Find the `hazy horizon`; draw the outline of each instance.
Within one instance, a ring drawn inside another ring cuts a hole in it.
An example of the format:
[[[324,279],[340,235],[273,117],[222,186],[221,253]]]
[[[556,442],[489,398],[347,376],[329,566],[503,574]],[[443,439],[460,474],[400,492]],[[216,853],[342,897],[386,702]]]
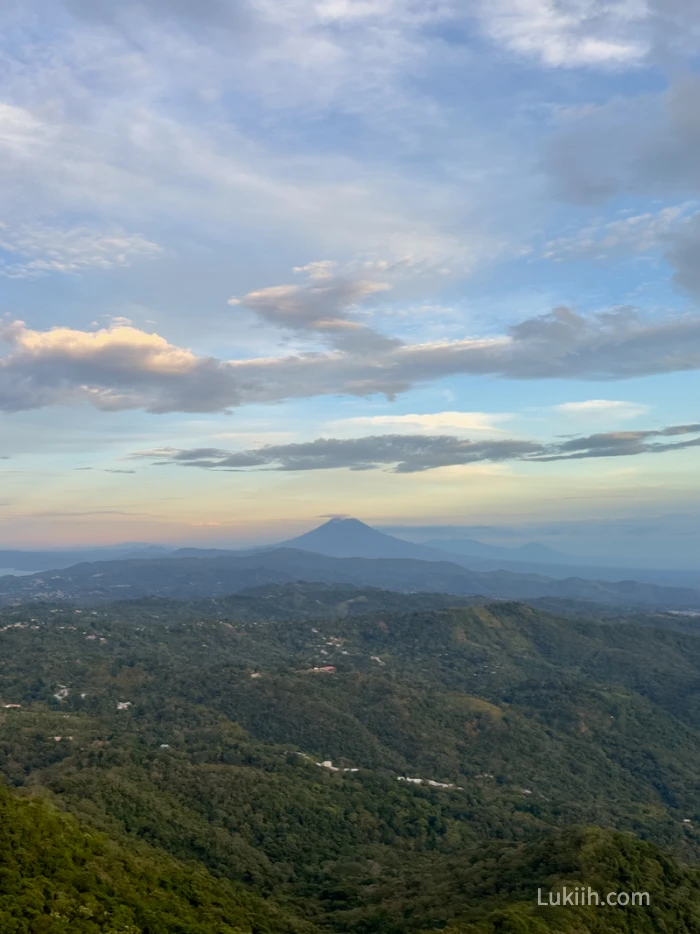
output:
[[[547,564],[548,556],[520,557],[516,549],[534,544],[550,550],[556,564],[556,556],[580,560],[582,564],[647,569],[692,570],[694,559],[693,542],[684,541],[672,533],[668,540],[658,540],[657,533],[662,520],[625,525],[615,522],[616,528],[623,538],[610,542],[610,530],[595,522],[570,524],[568,528],[534,525],[530,527],[510,528],[506,526],[402,525],[365,524],[385,534],[418,544],[425,543],[442,550],[442,542],[456,541],[472,541],[515,551],[510,559]],[[98,543],[88,541],[71,546],[38,545],[20,549],[10,543],[0,543],[0,551],[16,551],[58,553],[95,551],[97,560],[101,552],[138,551],[140,547],[170,550],[185,548],[242,550],[281,544],[327,523],[331,518],[356,519],[346,515],[321,516],[293,526],[281,526],[262,537],[247,536],[244,528],[239,530],[239,537],[193,537],[169,541],[142,540]],[[606,541],[607,550],[602,550],[599,545],[601,539]],[[13,568],[0,568],[0,572],[15,573]],[[629,543],[636,538],[634,546]]]

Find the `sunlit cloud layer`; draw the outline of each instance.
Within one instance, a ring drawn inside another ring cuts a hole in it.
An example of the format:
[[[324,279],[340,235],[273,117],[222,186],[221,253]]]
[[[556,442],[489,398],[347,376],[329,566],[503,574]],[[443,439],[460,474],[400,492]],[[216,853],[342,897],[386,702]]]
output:
[[[586,317],[565,306],[513,325],[505,335],[420,344],[389,337],[354,319],[347,307],[380,289],[380,284],[336,280],[324,286],[279,286],[253,292],[236,301],[265,320],[322,341],[331,348],[265,358],[226,360],[203,356],[169,343],[164,337],[128,326],[115,326],[90,332],[67,328],[34,331],[19,320],[0,326],[0,339],[11,349],[0,361],[0,408],[10,412],[53,405],[88,402],[103,410],[142,408],[152,412],[215,412],[246,404],[336,394],[367,397],[377,393],[392,397],[415,386],[452,375],[493,375],[512,380],[554,379],[611,380],[700,369],[700,314],[646,318],[629,307]]]

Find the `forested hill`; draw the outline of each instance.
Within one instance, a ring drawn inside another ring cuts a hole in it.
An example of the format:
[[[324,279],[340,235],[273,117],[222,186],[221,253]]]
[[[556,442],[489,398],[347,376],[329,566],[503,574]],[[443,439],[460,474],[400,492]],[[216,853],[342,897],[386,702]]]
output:
[[[632,605],[666,608],[700,608],[700,592],[689,588],[666,587],[635,581],[597,581],[574,577],[561,580],[535,574],[520,574],[509,571],[474,571],[450,562],[397,559],[337,558],[290,549],[278,549],[251,555],[198,558],[168,558],[141,560],[98,561],[21,577],[5,576],[0,579],[0,605],[35,600],[67,600],[90,604],[149,595],[183,599],[218,597],[255,586],[306,581],[380,588],[404,592],[421,591],[502,599],[561,598],[627,606]]]
[[[113,934],[301,930],[393,934],[447,930],[456,934],[519,934],[531,932],[698,931],[698,872],[683,866],[700,862],[700,637],[649,625],[565,620],[519,604],[449,606],[444,596],[418,595],[413,613],[406,610],[407,595],[293,586],[197,605],[150,599],[91,608],[44,604],[0,610],[0,771],[15,796],[44,798],[73,819],[2,796],[7,821],[20,837],[2,844],[27,854],[19,877],[6,862],[0,873],[0,909],[13,921],[0,929],[28,934],[109,931]],[[537,887],[552,888],[574,880],[607,890],[653,891],[651,909],[544,909],[535,904]],[[171,893],[170,914],[146,913],[162,890]],[[123,903],[130,914],[109,926],[106,912]],[[49,840],[43,863],[36,841]],[[63,859],[63,845],[79,856]]]
[[[700,873],[630,836],[591,828],[555,833],[535,844],[497,844],[467,859],[453,861],[438,881],[430,860],[416,859],[401,878],[400,866],[378,879],[371,866],[356,866],[347,879],[337,878],[332,897],[342,905],[333,915],[336,931],[392,931],[415,913],[411,892],[421,891],[421,922],[427,930],[441,930],[456,934],[519,934],[580,931],[595,934],[697,931],[700,927]],[[0,928],[4,934],[321,934],[324,929],[195,865],[181,863],[151,847],[116,842],[81,825],[74,817],[61,814],[44,801],[22,799],[0,788]],[[537,890],[556,893],[568,886],[602,893],[631,891],[648,896],[649,905],[540,907]]]
[[[41,799],[21,799],[0,786],[0,930],[5,934],[99,934],[237,934],[256,931],[270,934],[313,934],[313,926],[266,902],[242,886],[215,877],[198,866],[181,863],[146,845],[123,845],[83,827],[73,817],[61,814]]]

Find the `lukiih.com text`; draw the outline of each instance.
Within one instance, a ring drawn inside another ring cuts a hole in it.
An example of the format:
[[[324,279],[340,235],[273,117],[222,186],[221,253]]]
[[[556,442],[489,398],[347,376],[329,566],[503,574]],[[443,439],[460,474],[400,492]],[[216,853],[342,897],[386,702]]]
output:
[[[610,892],[602,894],[588,887],[578,886],[570,887],[565,886],[555,891],[543,892],[542,888],[538,888],[537,901],[538,906],[606,906],[626,907],[631,906],[646,907],[650,905],[650,897],[648,892]]]

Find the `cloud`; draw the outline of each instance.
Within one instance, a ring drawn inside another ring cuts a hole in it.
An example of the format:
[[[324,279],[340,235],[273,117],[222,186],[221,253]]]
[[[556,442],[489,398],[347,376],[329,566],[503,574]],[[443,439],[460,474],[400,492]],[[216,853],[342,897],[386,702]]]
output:
[[[502,254],[506,237],[496,236],[477,205],[492,201],[486,185],[459,186],[459,203],[454,184],[436,178],[429,190],[417,185],[409,172],[396,170],[390,151],[370,170],[350,152],[335,154],[302,147],[286,154],[273,143],[246,137],[231,119],[185,120],[180,113],[173,115],[149,97],[148,80],[171,82],[172,75],[143,75],[147,88],[126,88],[118,98],[94,96],[92,88],[81,85],[60,89],[61,105],[48,109],[41,97],[34,102],[24,87],[16,92],[22,103],[0,103],[0,218],[18,227],[30,204],[35,215],[109,216],[109,230],[100,235],[118,239],[122,228],[159,226],[158,239],[177,237],[185,229],[189,239],[230,243],[232,235],[266,239],[273,227],[281,238],[310,250],[320,248],[343,255],[360,252],[387,257],[389,262],[410,264],[417,273],[442,276],[448,266],[466,274]],[[95,253],[100,221],[78,232],[83,243],[63,243],[56,265],[70,260],[70,249],[77,246],[94,262],[125,252],[119,248]],[[101,77],[108,86],[133,69],[138,76],[140,69],[125,53],[112,63],[114,72]],[[150,239],[128,234],[128,261],[152,249]],[[468,224],[460,223],[465,204],[470,206]],[[31,257],[51,262],[42,252]],[[31,223],[34,234],[41,229],[39,222]],[[50,237],[42,237],[42,250]]]
[[[663,94],[643,94],[631,99],[615,99],[604,105],[587,109],[580,118],[568,122],[555,134],[548,147],[544,162],[556,194],[565,200],[587,204],[596,204],[622,195],[697,198],[700,194],[700,119],[697,103],[700,93],[700,76],[691,75],[676,80]],[[585,258],[601,260],[623,252],[662,251],[673,269],[676,285],[696,297],[700,296],[700,212],[689,213],[695,204],[689,203],[665,207],[655,214],[647,213],[585,229],[573,237],[556,239],[547,244],[545,255],[554,260]]]
[[[638,417],[648,412],[648,406],[624,401],[593,399],[584,401],[565,403],[554,406],[554,410],[562,414],[569,416],[589,418],[590,417],[607,417],[611,416],[625,419]]]
[[[6,263],[0,257],[0,275],[12,278],[35,278],[47,273],[79,273],[90,268],[105,269],[128,266],[133,260],[153,258],[163,251],[160,246],[138,234],[129,234],[120,229],[105,232],[85,227],[64,229],[38,224],[20,224],[13,227],[0,221],[0,250],[22,258],[16,262]]]
[[[27,329],[21,321],[0,325],[0,341],[10,345],[10,354],[0,358],[0,410],[14,411],[84,402],[104,410],[144,408],[152,412],[181,411],[219,411],[240,401],[231,367],[215,359],[195,356],[192,352],[172,345],[157,334],[149,334],[132,327],[113,327],[90,332],[60,327],[41,332]]]
[[[322,245],[327,255],[343,257],[360,251],[460,275],[492,262],[510,243],[514,214],[510,188],[521,186],[509,163],[522,162],[522,153],[489,146],[484,166],[483,143],[476,141],[470,107],[442,100],[446,67],[453,71],[472,60],[465,44],[449,40],[450,29],[474,28],[470,15],[452,0],[389,0],[328,2],[251,0],[126,0],[116,4],[105,0],[31,0],[0,6],[0,32],[18,37],[9,49],[0,115],[0,218],[27,218],[28,204],[36,217],[109,217],[110,223],[151,231],[175,253],[179,238],[221,251],[221,265],[231,264],[231,244],[265,238],[259,255],[271,258],[286,246],[296,261]],[[197,252],[181,258],[194,266]]]
[[[271,382],[267,390],[271,401],[280,391],[274,379],[300,379],[299,388],[306,383],[309,395],[336,392],[358,395],[399,393],[414,384],[455,374],[488,374],[513,379],[554,378],[617,379],[700,367],[700,315],[642,317],[634,308],[622,308],[596,315],[584,316],[567,307],[559,307],[544,315],[525,320],[511,327],[505,336],[414,344],[389,340],[369,329],[359,331],[362,358],[351,352],[300,356],[266,361],[264,365]],[[338,349],[343,350],[343,324],[354,322],[343,312],[349,296],[357,301],[366,285],[362,280],[353,289],[347,281],[323,280],[323,284],[266,289],[240,300],[265,320],[281,323],[291,319],[301,329],[314,330],[318,321],[324,321],[324,301],[328,317],[342,326],[325,329],[324,336]],[[251,377],[260,364],[250,360],[240,368]]]
[[[649,43],[643,31],[647,10],[644,3],[633,0],[606,0],[605,4],[593,0],[481,0],[479,9],[482,28],[488,37],[517,55],[538,60],[543,66],[571,68],[583,67],[614,68],[634,66],[644,59],[649,50]]]
[[[124,0],[116,6],[108,0],[61,0],[63,6],[77,17],[91,21],[101,21],[108,24],[127,24],[130,18],[152,17],[158,19],[182,20],[190,26],[194,25],[234,28],[241,28],[254,23],[255,13],[254,4],[238,0],[199,0],[195,5],[187,0]]]
[[[346,468],[357,471],[375,469],[384,465],[392,465],[397,473],[414,472],[457,464],[511,460],[539,450],[537,443],[516,440],[475,442],[448,436],[398,435],[380,435],[356,439],[319,439],[313,442],[265,446],[259,449],[239,452],[220,452],[205,454],[196,450],[176,450],[159,462],[215,469],[236,470],[251,468],[269,468],[288,471]],[[136,452],[132,457],[143,458],[152,457],[152,452]]]
[[[700,316],[692,314],[662,317],[645,317],[631,307],[593,315],[583,315],[563,305],[544,315],[527,319],[511,327],[506,336],[492,339],[456,341],[442,344],[404,347],[394,355],[413,365],[415,377],[424,379],[450,373],[469,373],[490,374],[512,379],[573,378],[601,380],[611,380],[698,368],[700,364]]]
[[[506,413],[491,413],[446,411],[437,413],[423,414],[384,415],[356,417],[333,421],[332,426],[336,428],[353,428],[360,427],[383,428],[409,428],[415,430],[434,431],[438,429],[455,429],[477,431],[499,432],[504,430],[497,427],[492,423],[505,420],[511,417]]]
[[[637,68],[642,65],[669,63],[695,54],[700,23],[700,11],[695,0],[565,0],[480,0],[477,7],[482,30],[492,41],[519,57],[549,68],[588,68],[608,71]]]
[[[538,460],[548,461],[603,457],[628,456],[652,453],[654,454],[700,446],[700,436],[676,442],[659,442],[652,439],[692,435],[700,435],[700,424],[690,424],[670,427],[658,430],[617,432],[595,434],[587,437],[570,439],[552,446],[549,452],[545,452]]]
[[[674,280],[677,287],[689,293],[696,299],[700,299],[700,212],[689,219],[687,223],[675,231],[670,241],[666,256],[674,271]]]
[[[440,44],[433,27],[446,25],[457,18],[452,0],[371,0],[321,0],[285,0],[284,4],[263,0],[126,0],[116,5],[107,0],[62,0],[63,7],[82,20],[82,25],[110,25],[153,55],[161,56],[175,44],[205,40],[209,60],[221,66],[233,46],[237,54],[224,63],[230,78],[248,80],[243,91],[278,107],[294,105],[309,112],[333,107],[341,111],[361,108],[360,98],[364,92],[368,108],[395,107],[405,105],[399,84],[405,73],[418,65],[426,53],[426,47]]]
[[[136,452],[130,456],[135,459],[149,459],[159,465],[170,464],[213,470],[233,471],[248,470],[302,471],[346,468],[355,471],[390,469],[396,473],[416,473],[443,467],[488,462],[543,462],[662,453],[700,446],[700,423],[647,431],[602,433],[548,443],[517,439],[474,441],[447,435],[377,435],[353,439],[320,438],[314,441],[279,445],[269,445],[253,450],[234,452],[217,449],[169,449]],[[681,437],[681,441],[658,440]]]
[[[322,261],[314,261],[302,266],[297,266],[293,267],[293,272],[298,274],[302,273],[306,273],[311,280],[322,280],[331,278],[335,275],[338,265],[336,261],[328,260]]]
[[[452,23],[473,25],[453,0],[388,0],[336,2],[245,0],[126,0],[117,4],[104,0],[33,0],[0,5],[0,32],[18,37],[6,50],[7,64],[0,113],[0,219],[85,218],[89,227],[146,231],[143,237],[163,243],[182,276],[186,265],[221,281],[225,269],[235,269],[250,289],[248,251],[275,268],[281,254],[296,264],[323,246],[324,254],[342,258],[361,252],[405,264],[432,277],[462,276],[491,263],[509,249],[515,212],[504,186],[520,187],[517,174],[505,164],[522,157],[490,146],[486,168],[467,113],[455,120],[454,106],[440,99],[445,70],[469,62],[467,49],[445,38]],[[427,154],[424,139],[434,139]]]
[[[228,304],[244,306],[265,321],[286,329],[322,338],[333,346],[347,351],[386,350],[398,346],[400,342],[382,335],[353,319],[353,311],[368,298],[389,288],[386,283],[360,279],[331,277],[328,263],[315,263],[294,271],[309,271],[311,281],[305,285],[281,285],[251,292],[239,299],[230,299]]]
[[[544,250],[544,258],[559,262],[568,260],[585,259],[603,262],[625,253],[640,254],[667,248],[673,234],[685,230],[691,224],[697,227],[700,213],[687,217],[692,204],[665,207],[656,213],[638,214],[601,224],[587,226],[578,231],[574,236],[560,237],[547,243]]]
[[[695,195],[700,193],[700,163],[696,156],[700,139],[700,116],[696,105],[700,89],[700,76],[692,75],[677,80],[662,94],[643,94],[630,98],[615,98],[603,105],[586,108],[578,119],[567,121],[554,136],[548,148],[544,164],[551,177],[557,194],[568,200],[584,203],[598,203],[620,194],[664,195]]]
[[[239,405],[334,394],[366,397],[377,393],[390,397],[417,385],[457,374],[488,375],[515,380],[544,379],[614,380],[700,368],[700,315],[644,316],[630,307],[594,315],[582,315],[564,306],[513,325],[505,335],[418,344],[387,337],[354,320],[354,302],[373,292],[364,283],[330,282],[319,295],[317,282],[305,285],[253,292],[241,299],[261,319],[319,337],[331,345],[328,349],[261,358],[225,360],[203,356],[169,343],[164,337],[128,326],[113,326],[90,332],[62,327],[37,332],[18,320],[0,326],[0,341],[9,345],[9,353],[0,358],[0,410],[13,411],[84,402],[106,410],[142,408],[154,413],[223,411]]]
[[[588,67],[614,69],[637,66],[646,59],[693,53],[699,17],[694,0],[482,0],[463,5],[453,0],[371,0],[326,0],[316,3],[305,0],[288,0],[282,5],[263,0],[200,0],[195,4],[185,0],[125,0],[116,6],[108,0],[61,0],[64,7],[83,20],[114,24],[142,38],[149,24],[167,28],[179,23],[182,30],[206,30],[210,42],[222,34],[229,41],[240,40],[248,65],[262,57],[276,74],[281,65],[300,66],[304,52],[311,76],[317,77],[321,68],[332,91],[341,77],[373,87],[381,75],[388,80],[405,65],[411,53],[420,61],[441,29],[452,28],[457,35],[473,28],[474,17],[488,39],[518,57],[533,60],[546,67]],[[365,75],[353,74],[353,69],[364,69]],[[329,90],[316,88],[317,96]]]

